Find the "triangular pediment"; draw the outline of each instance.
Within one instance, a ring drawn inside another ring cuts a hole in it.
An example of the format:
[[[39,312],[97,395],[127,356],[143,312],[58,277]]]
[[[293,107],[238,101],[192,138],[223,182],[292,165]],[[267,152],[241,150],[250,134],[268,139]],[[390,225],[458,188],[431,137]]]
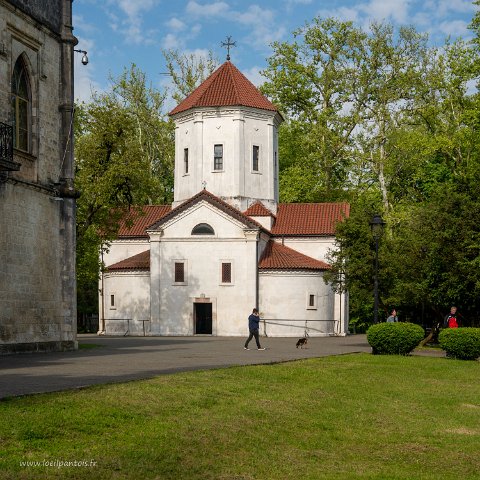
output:
[[[242,228],[257,230],[265,230],[263,226],[238,210],[206,190],[202,190],[197,194],[173,209],[146,230],[150,233],[162,230],[175,223],[187,215],[189,215],[203,205],[210,207],[210,210],[215,210],[225,218],[228,218]]]

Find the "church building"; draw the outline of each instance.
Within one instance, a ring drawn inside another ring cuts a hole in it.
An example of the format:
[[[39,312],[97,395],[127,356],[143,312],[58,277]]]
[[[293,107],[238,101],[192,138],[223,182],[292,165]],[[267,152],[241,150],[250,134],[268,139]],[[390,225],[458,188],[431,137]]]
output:
[[[311,336],[345,335],[348,327],[348,295],[335,293],[322,277],[329,266],[325,260],[328,250],[334,248],[336,224],[350,215],[347,203],[279,204],[278,128],[283,120],[279,110],[228,60],[170,113],[175,123],[175,168],[174,201],[172,205],[136,207],[133,224],[124,224],[104,259],[106,267],[100,282],[100,333],[111,335],[196,335],[245,336],[248,332],[247,317],[255,306],[260,310],[261,333],[270,336],[302,336],[306,332]]]

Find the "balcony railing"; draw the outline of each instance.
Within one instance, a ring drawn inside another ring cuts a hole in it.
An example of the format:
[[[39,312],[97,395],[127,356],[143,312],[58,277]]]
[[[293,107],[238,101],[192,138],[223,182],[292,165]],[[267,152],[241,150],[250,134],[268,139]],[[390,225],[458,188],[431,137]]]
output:
[[[20,164],[13,161],[13,127],[4,123],[0,122],[0,171],[12,171],[19,170]]]

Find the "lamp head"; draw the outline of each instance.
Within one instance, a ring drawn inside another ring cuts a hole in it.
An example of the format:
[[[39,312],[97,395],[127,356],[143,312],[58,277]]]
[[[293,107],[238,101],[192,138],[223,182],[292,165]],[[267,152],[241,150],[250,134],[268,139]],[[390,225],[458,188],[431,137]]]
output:
[[[87,55],[87,53],[85,52],[82,57],[81,61],[83,65],[87,65],[89,61]]]
[[[384,226],[385,226],[385,222],[379,214],[375,214],[370,222],[370,225],[372,233],[375,238],[379,238],[382,234]]]

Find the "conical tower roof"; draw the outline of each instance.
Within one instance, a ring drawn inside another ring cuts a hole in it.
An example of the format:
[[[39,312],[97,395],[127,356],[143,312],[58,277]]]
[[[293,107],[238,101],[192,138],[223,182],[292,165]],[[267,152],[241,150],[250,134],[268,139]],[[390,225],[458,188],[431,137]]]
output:
[[[214,72],[196,89],[174,109],[169,114],[174,115],[198,107],[244,106],[278,112],[278,110],[230,61],[226,61]]]

